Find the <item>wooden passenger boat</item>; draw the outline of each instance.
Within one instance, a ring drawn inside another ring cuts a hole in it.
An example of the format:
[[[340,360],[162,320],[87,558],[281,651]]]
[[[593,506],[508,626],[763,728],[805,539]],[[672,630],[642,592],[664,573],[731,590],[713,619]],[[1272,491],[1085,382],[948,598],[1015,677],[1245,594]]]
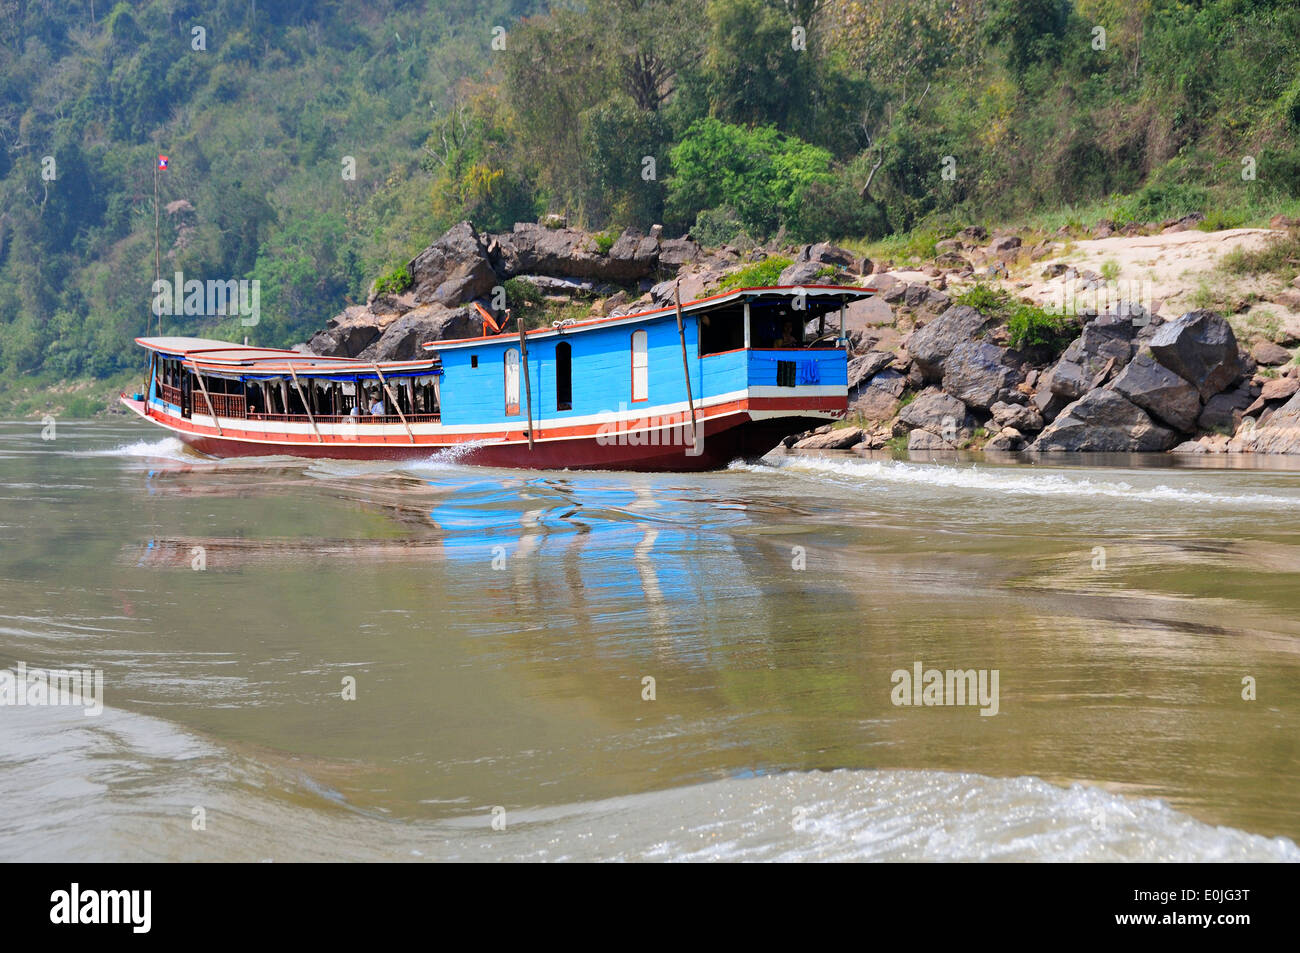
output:
[[[353,459],[420,459],[446,452],[462,463],[517,468],[686,471],[718,468],[737,458],[762,456],[784,437],[843,417],[847,408],[847,358],[843,335],[844,306],[874,293],[859,287],[745,288],[670,308],[467,339],[428,342],[423,359],[376,363],[186,337],[143,337],[136,341],[151,353],[147,392],[120,398],[131,411],[169,430],[199,452],[221,457],[276,454]]]

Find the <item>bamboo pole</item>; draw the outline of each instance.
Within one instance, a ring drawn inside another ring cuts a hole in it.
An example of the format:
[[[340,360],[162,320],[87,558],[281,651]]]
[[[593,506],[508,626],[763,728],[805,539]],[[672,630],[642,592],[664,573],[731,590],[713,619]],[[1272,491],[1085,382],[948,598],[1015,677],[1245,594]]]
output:
[[[160,230],[159,207],[159,177],[158,160],[154,159],[154,199],[155,221],[155,286],[160,280]],[[161,336],[161,307],[157,316],[158,332]]]
[[[528,367],[528,357],[526,339],[526,332],[522,321],[518,322],[521,347],[521,361],[523,368],[526,396],[528,423],[528,440],[530,452],[534,449],[533,426],[533,421],[531,409],[531,394],[530,377]],[[507,319],[510,313],[507,312]]]
[[[319,443],[323,443],[323,438],[316,423],[310,406],[300,384],[293,366],[290,362],[288,367],[294,383],[316,436]]]
[[[396,394],[386,381],[378,364],[378,362],[372,365],[384,390],[389,396],[394,408],[401,419],[412,444],[417,443],[410,426],[400,407]]]
[[[216,415],[215,410],[202,377],[196,365],[194,368],[194,375],[199,385],[219,436],[222,436],[222,429]]]
[[[681,344],[684,373],[692,426],[691,437],[691,445],[694,449],[697,433],[697,423],[690,381],[689,366],[680,296],[680,278],[674,283],[674,293],[676,312],[677,327]]]

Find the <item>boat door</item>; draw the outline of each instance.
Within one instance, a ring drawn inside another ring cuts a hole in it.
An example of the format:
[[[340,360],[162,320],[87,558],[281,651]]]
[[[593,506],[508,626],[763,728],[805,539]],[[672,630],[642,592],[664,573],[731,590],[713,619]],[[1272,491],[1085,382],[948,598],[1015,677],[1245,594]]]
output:
[[[191,417],[193,378],[192,372],[183,369],[181,376],[181,411],[182,417],[187,419]]]

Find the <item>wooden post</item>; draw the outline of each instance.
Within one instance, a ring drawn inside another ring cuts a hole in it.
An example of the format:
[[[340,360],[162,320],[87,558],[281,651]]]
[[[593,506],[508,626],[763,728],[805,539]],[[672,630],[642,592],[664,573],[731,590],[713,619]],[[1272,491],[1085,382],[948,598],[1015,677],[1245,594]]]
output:
[[[684,373],[692,426],[691,439],[691,446],[694,447],[697,435],[697,423],[690,381],[688,356],[684,332],[684,327],[680,296],[680,278],[675,282],[674,291],[677,326],[682,350]]]
[[[302,401],[308,417],[319,443],[323,443],[323,438],[316,423],[310,406],[307,401],[293,366],[290,362],[288,366],[295,386]]]
[[[389,396],[394,408],[401,419],[408,434],[409,439],[412,444],[416,443],[413,433],[401,409],[395,392],[389,386],[383,376],[378,363],[372,365],[384,390]]]
[[[222,430],[206,387],[203,381],[202,376],[195,364],[193,372],[196,379],[199,384],[202,393],[217,430],[219,436],[222,436]]]
[[[526,400],[528,423],[528,429],[527,433],[530,452],[534,449],[533,426],[533,421],[531,409],[531,391],[525,328],[521,320],[518,324],[521,347],[521,364],[522,362],[526,394]],[[510,312],[506,312],[508,321]]]

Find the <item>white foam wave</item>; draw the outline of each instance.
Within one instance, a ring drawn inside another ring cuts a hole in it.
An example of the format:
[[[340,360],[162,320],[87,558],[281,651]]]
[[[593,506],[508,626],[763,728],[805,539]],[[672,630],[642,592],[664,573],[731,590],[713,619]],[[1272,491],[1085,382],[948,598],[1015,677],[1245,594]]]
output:
[[[1300,494],[1293,496],[1257,493],[1233,494],[1213,493],[1161,484],[1141,487],[1122,481],[1070,477],[1060,473],[1031,473],[1016,467],[985,467],[950,464],[918,464],[877,460],[849,461],[811,457],[797,457],[756,464],[736,463],[731,468],[760,473],[778,471],[783,473],[838,478],[836,482],[905,485],[945,489],[1033,496],[1091,498],[1112,498],[1143,502],[1262,508],[1300,508]]]
[[[139,440],[111,448],[75,451],[76,456],[159,458],[190,462],[200,458],[195,454],[178,438],[166,437],[156,440]]]

